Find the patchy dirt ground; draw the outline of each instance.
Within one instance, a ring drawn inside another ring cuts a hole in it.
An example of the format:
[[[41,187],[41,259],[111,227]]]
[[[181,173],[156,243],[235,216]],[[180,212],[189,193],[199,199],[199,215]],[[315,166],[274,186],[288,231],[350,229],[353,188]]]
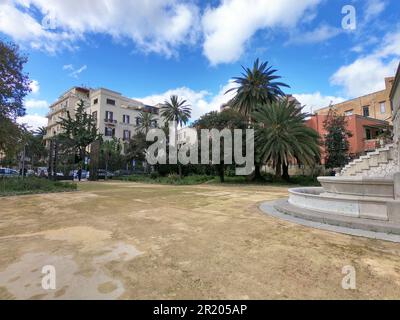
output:
[[[80,192],[70,193],[0,198],[0,298],[5,299],[264,299],[319,299],[400,298],[400,244],[348,236],[303,227],[263,215],[256,206],[263,201],[286,197],[286,188],[249,186],[164,186],[111,182],[107,183],[84,183],[80,185]],[[56,270],[56,289],[47,291],[42,288],[42,267],[52,264]],[[352,265],[356,270],[356,290],[342,290],[342,267]]]

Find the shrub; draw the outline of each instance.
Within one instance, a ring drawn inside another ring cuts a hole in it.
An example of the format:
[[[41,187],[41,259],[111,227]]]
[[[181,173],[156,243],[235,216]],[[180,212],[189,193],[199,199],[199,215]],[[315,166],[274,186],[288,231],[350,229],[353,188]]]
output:
[[[0,180],[0,196],[17,195],[27,194],[44,193],[56,192],[73,191],[77,189],[77,185],[74,183],[57,181],[53,181],[46,179],[34,177],[19,178],[6,178],[2,177]]]

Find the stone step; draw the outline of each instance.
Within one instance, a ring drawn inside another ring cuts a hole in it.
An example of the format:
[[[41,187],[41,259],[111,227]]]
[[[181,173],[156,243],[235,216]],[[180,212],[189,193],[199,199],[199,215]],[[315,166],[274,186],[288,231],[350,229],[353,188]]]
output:
[[[373,220],[365,218],[359,218],[337,215],[331,214],[327,215],[322,213],[317,212],[313,210],[301,208],[292,205],[286,200],[280,200],[275,203],[275,209],[283,213],[296,217],[320,223],[334,225],[339,226],[370,231],[381,232],[389,234],[400,234],[400,225],[389,221],[385,221]]]

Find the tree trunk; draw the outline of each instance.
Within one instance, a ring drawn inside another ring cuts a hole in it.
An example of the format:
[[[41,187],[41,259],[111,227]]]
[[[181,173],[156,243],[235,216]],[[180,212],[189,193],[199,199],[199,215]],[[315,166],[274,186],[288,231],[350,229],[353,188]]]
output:
[[[275,176],[277,177],[275,178],[281,178],[282,174],[282,163],[280,158],[277,162],[275,170],[276,172]]]
[[[224,164],[219,164],[218,167],[218,171],[221,184],[222,183],[226,182],[225,181],[225,171]]]
[[[255,168],[253,181],[262,181],[263,179],[261,172],[261,164],[255,164]]]
[[[289,171],[289,165],[284,163],[282,165],[282,177],[285,181],[289,181],[290,180]]]

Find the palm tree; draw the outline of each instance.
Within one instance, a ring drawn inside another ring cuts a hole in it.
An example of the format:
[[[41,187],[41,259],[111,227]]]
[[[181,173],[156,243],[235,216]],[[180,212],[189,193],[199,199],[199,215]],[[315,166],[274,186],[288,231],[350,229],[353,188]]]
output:
[[[290,87],[286,84],[281,82],[275,82],[275,80],[282,78],[275,74],[277,70],[268,67],[268,62],[260,63],[259,58],[254,62],[253,69],[242,67],[245,73],[242,73],[242,77],[234,77],[234,81],[238,86],[227,91],[225,94],[235,91],[236,93],[235,97],[230,101],[230,106],[246,116],[250,116],[255,111],[257,106],[264,105],[275,101],[280,97],[286,96],[280,87]]]
[[[138,119],[139,117],[139,122],[138,129],[143,132],[147,135],[148,132],[152,126],[154,121],[154,116],[152,113],[144,111],[141,111],[139,114]]]
[[[163,106],[161,109],[161,114],[165,119],[167,121],[175,121],[177,127],[178,123],[181,126],[186,124],[189,120],[191,116],[191,109],[186,100],[179,100],[179,97],[176,95],[171,95],[169,101],[167,100],[165,101]]]
[[[265,163],[270,162],[276,171],[276,175],[280,177],[282,174],[282,167],[287,168],[289,161],[296,158],[301,163],[307,165],[313,164],[320,157],[320,151],[319,136],[317,132],[305,125],[305,120],[309,115],[301,111],[304,110],[286,99],[273,102],[264,106],[253,113],[253,117],[256,122],[255,142],[256,146],[256,157],[259,163]],[[284,171],[283,178],[289,179],[288,173]]]
[[[171,95],[169,101],[167,100],[165,101],[163,106],[161,109],[161,114],[165,119],[167,121],[175,121],[175,143],[178,147],[178,129],[177,131],[178,124],[181,126],[186,124],[189,120],[191,116],[191,109],[186,100],[180,100],[177,95]],[[178,165],[179,171],[179,175],[181,178],[182,174],[181,167],[182,166]]]
[[[249,123],[252,122],[251,116],[253,112],[255,112],[258,106],[264,106],[270,103],[278,100],[285,95],[281,88],[282,87],[290,88],[287,84],[280,82],[276,82],[275,80],[282,78],[275,74],[277,70],[268,67],[268,62],[264,62],[260,63],[259,58],[254,62],[253,69],[242,67],[244,71],[241,77],[234,77],[234,81],[238,86],[227,91],[225,94],[235,91],[237,95],[228,103],[231,107],[249,118]],[[255,165],[254,180],[262,180],[261,171],[261,164],[256,162]]]

